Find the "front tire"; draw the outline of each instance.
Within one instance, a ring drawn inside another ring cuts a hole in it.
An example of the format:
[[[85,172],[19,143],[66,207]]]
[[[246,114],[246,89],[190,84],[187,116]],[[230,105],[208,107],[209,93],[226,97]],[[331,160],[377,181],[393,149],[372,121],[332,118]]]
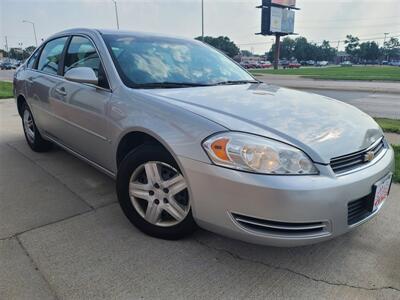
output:
[[[52,143],[48,141],[43,139],[38,130],[35,123],[32,113],[30,109],[26,103],[24,103],[22,109],[21,113],[22,117],[22,123],[25,137],[28,144],[33,151],[38,152],[44,152],[50,150],[52,146]]]
[[[192,214],[187,182],[174,159],[163,147],[157,145],[145,144],[135,149],[128,154],[121,163],[117,177],[117,191],[119,202],[123,211],[129,220],[140,230],[148,235],[163,239],[174,240],[182,238],[192,233],[197,227],[193,218]]]

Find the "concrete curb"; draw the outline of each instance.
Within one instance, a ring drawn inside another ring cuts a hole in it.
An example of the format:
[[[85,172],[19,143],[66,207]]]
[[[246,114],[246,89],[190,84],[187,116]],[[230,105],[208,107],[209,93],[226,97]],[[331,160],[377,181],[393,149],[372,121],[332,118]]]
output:
[[[288,88],[297,89],[304,90],[302,89],[309,90],[324,90],[339,91],[360,92],[376,93],[399,94],[400,96],[400,89],[394,88],[377,88],[355,87],[345,87],[325,86],[321,86],[310,84],[311,85],[307,85],[299,84],[301,85],[291,84],[280,85],[282,84],[278,85],[281,86]]]
[[[262,75],[260,76],[256,76],[257,79],[273,85],[296,89],[303,89],[326,90],[349,91],[358,92],[379,93],[400,94],[400,82],[378,81],[371,81],[329,80],[313,79],[292,75]]]

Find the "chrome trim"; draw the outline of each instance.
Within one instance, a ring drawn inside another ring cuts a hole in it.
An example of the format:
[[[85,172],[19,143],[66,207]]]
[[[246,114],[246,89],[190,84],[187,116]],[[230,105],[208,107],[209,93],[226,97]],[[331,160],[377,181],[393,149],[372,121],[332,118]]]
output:
[[[367,168],[375,164],[380,161],[380,160],[387,152],[389,148],[383,136],[375,142],[372,145],[365,149],[355,152],[354,153],[342,156],[331,159],[329,166],[331,167],[333,174],[338,177],[351,174],[355,172],[357,172]],[[384,143],[384,146],[380,153],[371,161],[367,163],[365,163],[358,167],[339,173],[335,173],[330,163],[334,160],[338,158],[342,159],[351,156],[363,153],[378,145],[381,141]]]
[[[253,235],[278,238],[291,239],[300,239],[315,238],[324,237],[332,235],[332,230],[331,225],[329,221],[323,221],[309,222],[312,223],[316,223],[320,222],[323,226],[315,229],[321,228],[321,232],[306,233],[302,232],[298,232],[291,228],[288,230],[292,230],[292,233],[283,233],[268,231],[268,225],[264,224],[264,225],[247,222],[249,224],[258,225],[266,228],[265,231],[259,230],[254,229],[250,227],[247,227],[237,219],[240,218],[240,214],[232,213],[227,212],[230,218],[237,227],[246,232]],[[287,229],[281,228],[276,228],[279,229],[285,230]],[[311,229],[312,231],[312,228],[308,228],[304,230]],[[274,222],[281,222],[279,221],[271,221]],[[252,219],[253,217],[248,216]]]
[[[269,228],[285,230],[293,230],[294,232],[300,230],[302,230],[323,229],[327,227],[326,224],[322,223],[322,221],[320,225],[300,226],[286,226],[265,224],[260,222],[248,220],[244,219],[240,217],[235,217],[235,219],[239,222],[241,222],[258,226],[263,227],[268,229]]]

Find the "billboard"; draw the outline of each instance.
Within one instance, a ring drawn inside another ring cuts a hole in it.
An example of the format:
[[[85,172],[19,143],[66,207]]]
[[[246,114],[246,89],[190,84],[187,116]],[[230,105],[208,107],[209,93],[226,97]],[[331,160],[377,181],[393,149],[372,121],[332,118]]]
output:
[[[296,5],[296,0],[271,0],[271,4],[282,5],[280,6],[295,7]]]
[[[270,23],[270,27],[269,31],[272,33],[293,33],[294,31],[294,21],[295,15],[294,11],[282,8],[276,7],[271,7]]]

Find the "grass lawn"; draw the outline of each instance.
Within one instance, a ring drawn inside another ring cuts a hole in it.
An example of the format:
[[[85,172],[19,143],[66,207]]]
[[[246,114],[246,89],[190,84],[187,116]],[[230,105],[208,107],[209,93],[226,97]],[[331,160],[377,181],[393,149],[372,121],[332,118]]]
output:
[[[381,127],[385,132],[391,132],[400,134],[400,120],[389,119],[381,118],[375,118],[375,120]]]
[[[12,84],[11,82],[0,81],[0,99],[11,98],[13,97]]]
[[[323,67],[319,68],[315,67],[305,67],[298,69],[280,69],[276,70],[270,69],[254,69],[249,71],[253,74],[266,74],[289,75],[298,75],[305,77],[316,79],[333,80],[355,80],[378,81],[400,81],[400,67],[384,66],[359,66],[347,67],[333,66],[331,67]]]

